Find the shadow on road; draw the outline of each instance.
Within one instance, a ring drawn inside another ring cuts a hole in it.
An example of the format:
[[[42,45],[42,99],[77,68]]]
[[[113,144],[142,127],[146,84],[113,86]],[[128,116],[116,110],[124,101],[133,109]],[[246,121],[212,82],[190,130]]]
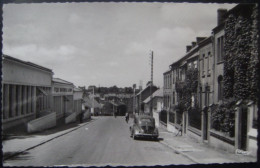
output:
[[[32,157],[28,155],[30,153],[28,152],[24,152],[20,153],[14,152],[6,152],[4,153],[3,154],[3,160],[30,160]]]

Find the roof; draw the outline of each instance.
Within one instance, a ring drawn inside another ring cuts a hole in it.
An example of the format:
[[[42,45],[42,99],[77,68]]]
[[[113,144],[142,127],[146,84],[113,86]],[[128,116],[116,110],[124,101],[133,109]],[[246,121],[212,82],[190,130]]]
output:
[[[171,67],[177,64],[182,63],[180,62],[185,60],[190,58],[188,57],[191,57],[194,53],[198,51],[199,48],[197,43],[196,46],[194,46],[191,50],[178,60],[176,61],[170,65]]]
[[[11,60],[17,62],[31,66],[39,69],[53,73],[51,69],[38,65],[31,62],[28,62],[27,60],[27,62],[13,57],[6,55],[3,54],[3,59]]]
[[[84,97],[83,99],[84,103],[83,104],[88,107],[90,108],[94,108],[92,107],[97,108],[101,108],[101,105],[94,99],[93,101],[93,98],[88,97]]]
[[[53,78],[52,81],[58,83],[68,84],[73,85],[73,83],[69,82],[59,78]]]
[[[74,91],[78,92],[82,92],[83,90],[79,88],[74,87],[73,90]]]
[[[118,102],[114,102],[110,101],[112,102],[108,102],[115,106],[126,105],[124,103]]]
[[[137,93],[136,96],[140,95],[140,94],[149,88],[150,88],[150,85],[147,86],[142,90]],[[152,85],[152,87],[157,88],[155,85]]]
[[[152,98],[157,97],[163,97],[163,89],[161,88],[157,90],[152,94]],[[146,103],[150,102],[151,98],[150,100],[151,97],[150,96],[142,102]]]
[[[171,72],[171,69],[169,69],[163,73],[163,75],[167,74]]]

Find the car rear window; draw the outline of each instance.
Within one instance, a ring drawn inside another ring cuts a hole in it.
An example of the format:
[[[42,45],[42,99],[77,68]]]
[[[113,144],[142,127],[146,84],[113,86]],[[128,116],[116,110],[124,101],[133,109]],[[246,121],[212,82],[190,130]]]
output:
[[[144,118],[140,120],[143,122],[151,122],[151,119],[147,118]]]

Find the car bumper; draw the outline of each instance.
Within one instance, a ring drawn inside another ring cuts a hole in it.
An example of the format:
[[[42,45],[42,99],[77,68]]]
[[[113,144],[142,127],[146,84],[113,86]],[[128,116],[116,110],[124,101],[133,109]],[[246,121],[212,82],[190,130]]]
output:
[[[137,133],[136,132],[135,137],[147,137],[154,138],[158,138],[159,135],[157,134],[149,134],[141,133]]]

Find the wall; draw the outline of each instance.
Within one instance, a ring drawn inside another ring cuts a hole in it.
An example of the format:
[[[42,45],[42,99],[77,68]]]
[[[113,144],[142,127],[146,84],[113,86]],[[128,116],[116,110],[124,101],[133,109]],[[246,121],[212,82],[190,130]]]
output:
[[[31,121],[27,123],[27,132],[31,133],[34,132],[40,131],[56,126],[56,112],[52,112],[54,113],[51,113],[45,116]]]
[[[234,153],[235,152],[235,148],[234,145],[227,143],[222,140],[219,140],[221,139],[215,137],[211,135],[210,137],[210,141],[209,142],[210,146],[214,147],[214,148],[230,152],[230,153]]]
[[[3,66],[2,70],[3,76],[3,82],[7,83],[20,84],[28,85],[47,86],[51,86],[52,74],[51,72],[43,71],[43,70],[32,67],[31,66],[20,63],[5,59],[3,59]]]
[[[72,113],[72,114],[65,118],[65,124],[72,123],[70,122],[75,122],[76,120],[76,113]]]
[[[214,74],[213,81],[214,92],[213,99],[214,97],[213,102],[214,104],[218,104],[219,100],[218,102],[218,79],[219,75],[222,75],[223,77],[224,71],[223,73],[224,66],[223,62],[218,62],[217,59],[217,54],[218,54],[216,49],[217,47],[217,39],[222,36],[224,36],[224,30],[222,30],[216,34],[214,38],[214,68],[213,72],[214,72],[213,76]]]
[[[28,122],[34,119],[35,119],[35,118],[34,114],[28,114],[22,117],[23,118],[18,118],[11,121],[5,122],[3,120],[2,125],[2,130],[8,130],[8,129],[16,126],[22,124],[26,125],[27,123]]]
[[[83,93],[84,92],[78,91],[74,91],[73,96],[74,101],[75,100],[82,99]]]

